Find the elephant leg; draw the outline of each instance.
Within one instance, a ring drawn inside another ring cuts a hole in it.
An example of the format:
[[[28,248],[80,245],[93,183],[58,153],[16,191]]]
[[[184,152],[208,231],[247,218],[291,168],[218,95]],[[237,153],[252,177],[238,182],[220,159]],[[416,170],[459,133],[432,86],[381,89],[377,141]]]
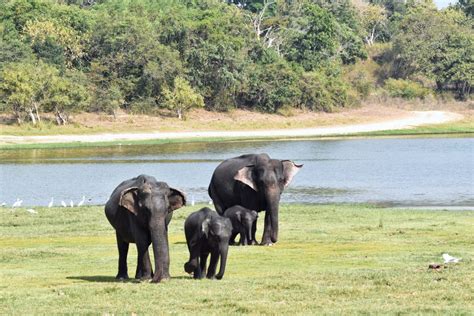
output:
[[[240,227],[240,233],[239,231],[240,236],[240,240],[239,244],[243,246],[243,245],[247,245],[247,241],[246,234],[244,227],[242,227],[244,226]]]
[[[213,279],[215,276],[216,272],[216,268],[219,256],[219,252],[216,248],[216,250],[212,250],[211,255],[210,262],[206,277],[209,279]]]
[[[269,212],[266,211],[265,214],[264,232],[263,235],[261,245],[269,245],[273,244],[271,238],[272,235],[271,220]]]
[[[137,250],[138,254],[137,263],[137,267],[135,277],[137,279],[144,279],[142,280],[150,279],[152,278],[151,263],[150,261],[148,249],[149,245],[145,242],[137,242]]]
[[[200,255],[200,266],[199,266],[201,274],[200,274],[199,278],[203,278],[206,273],[207,257],[208,259],[209,253],[209,252],[205,251],[207,252],[202,252]]]
[[[190,255],[188,262],[186,262],[184,266],[184,270],[188,273],[193,273],[194,278],[201,278],[201,271],[200,262],[199,258],[201,253],[201,248],[200,244],[195,242],[195,243],[188,244],[188,247]]]
[[[229,240],[229,245],[234,245],[236,244],[235,239],[238,233],[234,232],[236,233],[233,232]]]
[[[116,277],[116,279],[128,279],[129,277],[128,275],[127,258],[129,247],[129,243],[123,241],[121,237],[116,232],[116,237],[118,252],[119,252],[118,269],[118,273]]]
[[[153,271],[150,258],[149,251],[148,246],[147,249],[143,256],[143,259],[141,267],[139,265],[137,262],[137,270],[136,274],[141,276],[137,277],[140,278],[145,279],[149,279],[153,277]],[[138,271],[139,267],[140,267],[140,272]]]
[[[259,243],[256,240],[257,221],[258,220],[255,220],[252,225],[252,227],[250,239],[250,244],[252,245],[256,245]]]

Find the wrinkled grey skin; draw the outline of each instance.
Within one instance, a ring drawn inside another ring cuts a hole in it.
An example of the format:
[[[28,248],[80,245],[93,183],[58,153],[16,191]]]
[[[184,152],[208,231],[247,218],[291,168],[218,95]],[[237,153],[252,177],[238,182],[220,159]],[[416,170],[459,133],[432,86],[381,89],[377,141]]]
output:
[[[221,216],[209,208],[205,207],[189,215],[185,222],[184,226],[187,244],[190,255],[189,261],[185,263],[184,268],[187,273],[193,273],[194,279],[202,279],[206,271],[206,263],[208,255],[211,254],[210,262],[206,277],[210,279],[222,279],[225,272],[230,237],[232,232],[232,225],[229,219]],[[220,257],[220,270],[216,276],[216,267]]]
[[[230,240],[230,245],[235,244],[235,239],[238,234],[240,234],[240,238],[239,245],[252,245],[257,244],[255,237],[258,214],[256,211],[245,208],[239,205],[235,205],[225,210],[223,215],[231,220],[233,228],[232,234]]]
[[[137,245],[138,257],[135,278],[144,280],[149,279],[155,282],[170,278],[169,271],[169,251],[167,227],[171,219],[173,211],[185,205],[186,201],[184,194],[178,190],[171,188],[164,182],[157,181],[153,176],[141,175],[135,178],[124,181],[114,190],[105,206],[105,213],[110,223],[116,231],[116,238],[119,255],[117,279],[128,279],[127,256],[130,242]],[[151,243],[153,248],[155,265],[155,272],[153,275],[148,249]]]
[[[208,190],[210,196],[218,213],[223,214],[226,209],[235,205],[240,205],[246,208],[258,211],[265,211],[265,219],[264,230],[261,244],[268,245],[277,242],[278,236],[278,217],[280,197],[283,191],[289,184],[294,176],[300,169],[303,165],[297,165],[291,161],[272,159],[266,154],[248,154],[226,160],[217,166],[213,174]]]

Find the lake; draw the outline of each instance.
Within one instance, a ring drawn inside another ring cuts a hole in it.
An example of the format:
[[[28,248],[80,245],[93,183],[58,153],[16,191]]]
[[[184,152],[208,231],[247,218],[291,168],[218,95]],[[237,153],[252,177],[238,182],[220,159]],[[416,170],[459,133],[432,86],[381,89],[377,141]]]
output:
[[[272,158],[289,159],[304,166],[282,196],[282,202],[313,203],[371,203],[390,206],[474,206],[474,138],[427,138],[385,138],[273,141],[253,141],[198,143],[182,143],[158,145],[145,145],[56,149],[0,150],[0,203],[4,202],[10,205],[18,198],[23,200],[23,206],[47,205],[53,196],[57,206],[63,200],[69,204],[72,199],[76,203],[85,195],[87,204],[104,204],[115,187],[123,180],[142,174],[149,174],[187,193],[189,201],[208,202],[207,189],[213,170],[224,159],[247,153],[268,153]]]

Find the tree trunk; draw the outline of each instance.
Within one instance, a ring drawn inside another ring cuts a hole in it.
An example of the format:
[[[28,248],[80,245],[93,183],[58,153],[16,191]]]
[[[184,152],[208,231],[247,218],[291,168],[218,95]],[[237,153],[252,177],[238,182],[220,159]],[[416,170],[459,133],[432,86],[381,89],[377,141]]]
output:
[[[65,114],[60,112],[59,109],[56,108],[56,120],[58,125],[66,125],[68,121],[67,118],[67,116]]]
[[[29,115],[31,120],[34,126],[35,124],[36,126],[37,121],[36,123],[36,118],[33,112],[33,110],[34,109],[30,108],[28,110],[28,115]]]
[[[39,115],[38,104],[35,102],[33,103],[34,107],[36,116],[38,123],[41,122],[40,116]]]

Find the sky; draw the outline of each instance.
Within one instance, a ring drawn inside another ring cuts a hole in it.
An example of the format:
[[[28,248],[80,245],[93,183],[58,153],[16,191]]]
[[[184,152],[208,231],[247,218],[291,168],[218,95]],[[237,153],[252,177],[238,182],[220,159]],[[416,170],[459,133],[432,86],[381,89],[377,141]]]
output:
[[[438,9],[441,9],[446,7],[451,3],[453,4],[457,2],[456,0],[434,0],[435,4],[437,5]]]

